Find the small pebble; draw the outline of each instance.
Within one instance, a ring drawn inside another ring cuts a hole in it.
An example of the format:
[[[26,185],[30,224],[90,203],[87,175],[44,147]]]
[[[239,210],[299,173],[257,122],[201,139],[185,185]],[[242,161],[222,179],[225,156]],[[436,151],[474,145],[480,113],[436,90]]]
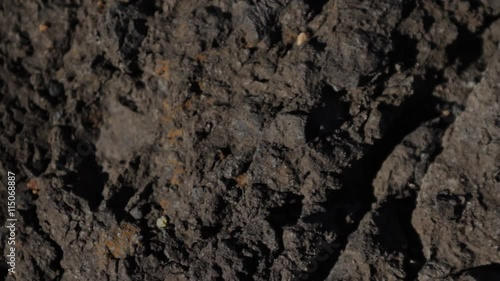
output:
[[[307,33],[306,32],[302,32],[297,36],[297,40],[296,42],[297,46],[301,46],[302,45],[306,42],[308,41],[309,37]]]
[[[130,214],[136,219],[141,219],[142,217],[142,212],[136,207],[134,207],[134,208],[130,210]]]
[[[161,216],[163,217],[158,218],[156,222],[156,226],[159,228],[164,228],[166,227],[168,222],[166,217],[165,216]]]

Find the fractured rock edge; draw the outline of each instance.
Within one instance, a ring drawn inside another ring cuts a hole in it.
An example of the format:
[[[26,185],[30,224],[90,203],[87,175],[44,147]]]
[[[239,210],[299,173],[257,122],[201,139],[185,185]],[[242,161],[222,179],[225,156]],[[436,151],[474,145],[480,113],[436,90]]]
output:
[[[419,274],[419,280],[433,280],[440,278],[453,281],[457,274],[466,274],[469,269],[500,263],[500,195],[499,191],[500,141],[499,115],[500,109],[500,86],[498,80],[500,76],[500,57],[497,53],[490,61],[483,78],[469,97],[465,111],[447,131],[443,139],[443,151],[432,164],[423,180],[412,222],[420,237],[427,262]],[[500,277],[498,267],[493,275]]]

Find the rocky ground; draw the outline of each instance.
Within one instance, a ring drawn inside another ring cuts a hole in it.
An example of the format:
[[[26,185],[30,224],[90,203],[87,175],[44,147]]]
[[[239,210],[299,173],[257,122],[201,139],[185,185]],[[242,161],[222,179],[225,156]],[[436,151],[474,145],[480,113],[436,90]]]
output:
[[[16,275],[7,275],[8,231],[2,227],[0,270],[7,280],[359,280],[500,280],[500,1],[494,0],[365,0],[253,0],[235,1],[155,0],[103,1],[93,0],[2,0],[0,7],[0,168],[2,180],[0,222],[7,219],[7,171],[15,172],[17,187]]]

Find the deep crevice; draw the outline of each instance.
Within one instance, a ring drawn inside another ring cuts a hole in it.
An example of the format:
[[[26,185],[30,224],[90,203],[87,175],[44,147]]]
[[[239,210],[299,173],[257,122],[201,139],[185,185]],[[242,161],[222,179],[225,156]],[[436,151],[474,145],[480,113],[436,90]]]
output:
[[[79,155],[75,156],[80,160],[75,165],[75,171],[70,171],[64,178],[64,182],[74,183],[72,190],[74,194],[85,199],[88,203],[91,210],[96,211],[103,199],[102,193],[104,186],[108,179],[108,175],[103,170],[101,166],[97,164],[97,161],[94,154],[83,157]]]
[[[63,252],[62,248],[56,241],[51,238],[49,234],[44,231],[41,225],[36,212],[37,210],[36,205],[31,205],[31,208],[24,210],[18,210],[19,214],[22,216],[25,226],[30,226],[50,244],[54,249],[56,257],[50,264],[50,268],[57,272],[61,273],[58,274],[59,278],[55,280],[60,280],[61,275],[63,277],[64,270],[61,265],[61,262],[63,258]],[[43,273],[46,272],[42,270],[39,272]]]
[[[285,203],[281,206],[270,209],[270,213],[267,219],[272,226],[276,229],[281,229],[285,226],[295,225],[297,222],[302,212],[303,203],[302,205],[303,196],[296,195],[292,193],[284,193],[285,199],[284,198]]]
[[[459,74],[469,67],[472,63],[476,62],[481,56],[483,51],[483,41],[480,35],[470,32],[467,27],[461,25],[457,25],[458,32],[458,36],[454,42],[446,48],[446,52],[448,57],[448,61],[451,62],[458,61],[457,70]]]
[[[384,137],[370,147],[364,157],[356,163],[348,170],[344,172],[342,180],[342,189],[333,191],[329,196],[326,203],[326,212],[318,219],[326,225],[340,220],[334,218],[340,215],[349,215],[354,223],[337,225],[340,235],[338,242],[343,246],[337,249],[329,257],[315,272],[308,273],[308,280],[325,280],[337,261],[343,248],[347,245],[348,236],[357,229],[361,220],[371,208],[371,204],[375,201],[372,183],[383,163],[404,137],[415,130],[424,122],[439,117],[438,107],[443,101],[431,95],[435,86],[442,82],[441,74],[431,70],[421,79],[416,79],[414,85],[415,93],[397,108],[390,107],[384,114],[383,123],[385,129],[382,128]]]
[[[139,113],[139,109],[135,102],[133,100],[126,98],[128,97],[123,96],[119,96],[118,98],[118,102],[122,105],[126,107],[132,111],[136,113]]]
[[[311,12],[312,16],[313,17],[319,14],[323,11],[324,6],[328,3],[329,0],[304,0],[304,3],[307,4]]]
[[[379,238],[380,247],[385,250],[390,251],[394,250],[404,253],[404,266],[406,274],[404,280],[416,280],[419,271],[422,267],[426,260],[423,254],[423,247],[419,236],[413,227],[411,220],[412,213],[416,206],[416,201],[417,193],[413,192],[410,197],[402,198],[396,198],[388,199],[385,204],[378,209],[381,216],[376,223],[380,231]],[[399,228],[401,234],[394,235],[395,228]],[[387,220],[388,215],[393,220]],[[404,239],[403,241],[398,239]]]
[[[152,242],[153,238],[156,236],[153,229],[148,225],[148,220],[144,217],[139,221],[140,232],[144,246],[143,255],[147,256],[151,254],[161,259],[161,253],[153,249]],[[149,214],[153,208],[152,204],[147,203],[152,196],[154,192],[153,188],[157,182],[152,182],[145,186],[142,192],[139,196],[139,202],[137,206],[143,214]]]
[[[118,222],[121,222],[127,214],[125,210],[126,205],[136,192],[134,188],[130,186],[126,185],[120,187],[116,193],[107,201],[107,205],[110,210],[114,213],[116,218]]]
[[[320,92],[321,98],[315,107],[308,114],[305,127],[305,139],[307,143],[317,140],[322,139],[331,134],[342,125],[348,115],[349,104],[340,100],[345,91],[335,91],[332,86],[326,84],[321,87]]]
[[[458,273],[453,275],[454,278],[458,278],[465,275],[469,275],[475,279],[475,280],[482,281],[496,281],[500,280],[500,264],[498,263],[492,263],[490,264],[466,269]]]

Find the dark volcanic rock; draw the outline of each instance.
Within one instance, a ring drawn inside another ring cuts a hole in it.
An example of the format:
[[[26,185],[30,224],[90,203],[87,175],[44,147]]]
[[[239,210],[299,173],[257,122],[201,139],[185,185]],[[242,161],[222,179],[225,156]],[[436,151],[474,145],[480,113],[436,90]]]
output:
[[[498,1],[445,0],[441,1],[343,1],[267,0],[217,1],[169,0],[87,1],[5,1],[0,6],[0,177],[5,184],[8,170],[17,174],[17,276],[7,276],[5,228],[2,232],[0,271],[9,280],[497,280],[499,269],[499,178],[498,53],[500,33]],[[2,223],[6,218],[7,191],[0,190]]]

